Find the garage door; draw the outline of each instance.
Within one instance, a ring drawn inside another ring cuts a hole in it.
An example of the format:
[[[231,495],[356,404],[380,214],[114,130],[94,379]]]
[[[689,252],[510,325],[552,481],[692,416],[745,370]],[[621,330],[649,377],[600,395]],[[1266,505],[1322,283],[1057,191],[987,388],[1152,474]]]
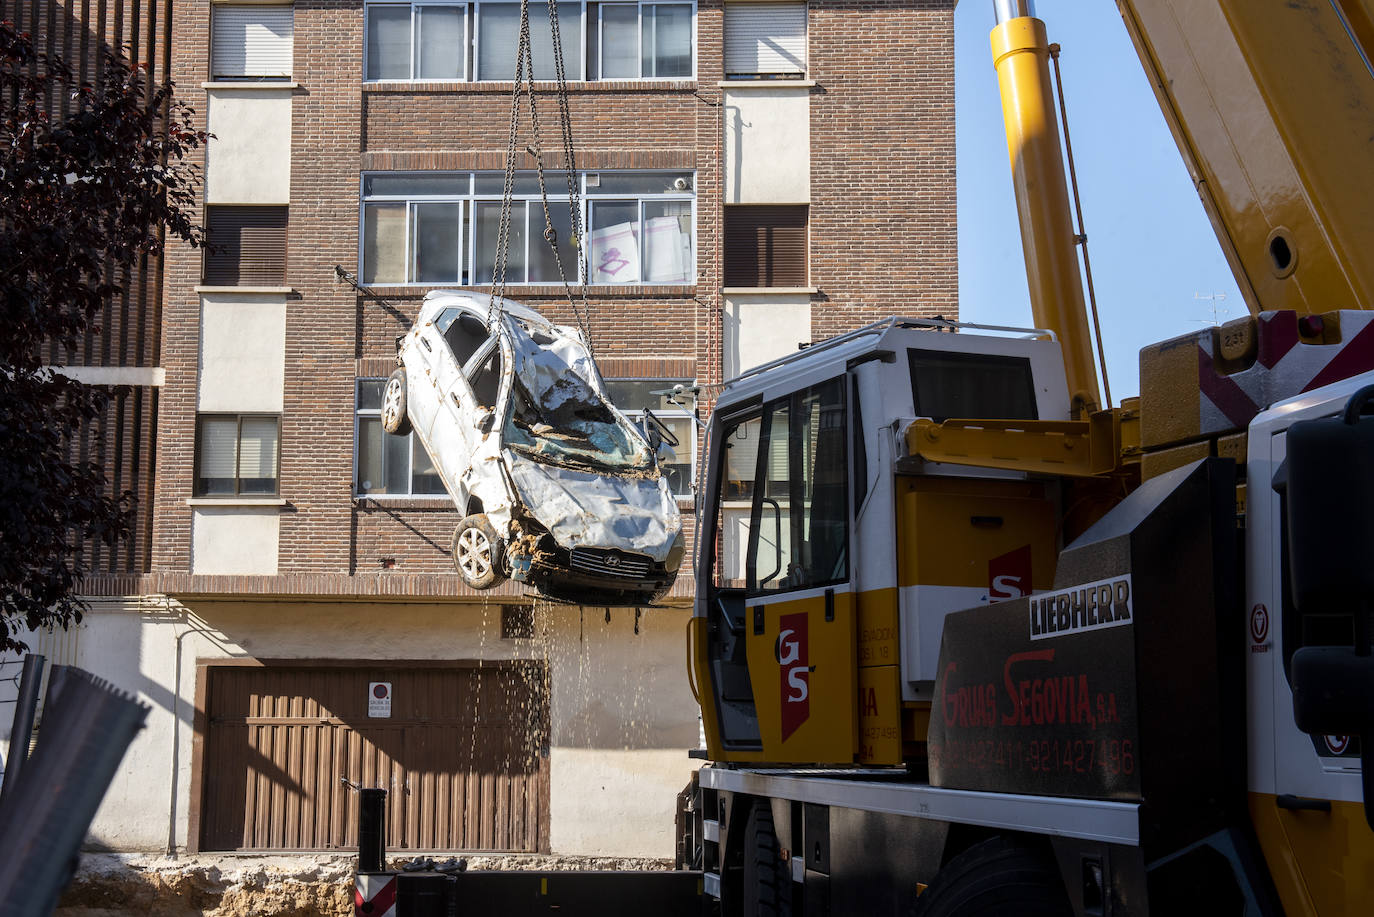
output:
[[[208,665],[201,678],[204,729],[198,734],[201,787],[192,827],[202,850],[324,850],[356,847],[357,786],[388,789],[388,849],[536,851],[548,850],[547,669],[541,664],[511,663],[437,667],[423,663],[392,663],[385,667],[358,665]],[[373,683],[389,684],[389,705],[374,694]]]

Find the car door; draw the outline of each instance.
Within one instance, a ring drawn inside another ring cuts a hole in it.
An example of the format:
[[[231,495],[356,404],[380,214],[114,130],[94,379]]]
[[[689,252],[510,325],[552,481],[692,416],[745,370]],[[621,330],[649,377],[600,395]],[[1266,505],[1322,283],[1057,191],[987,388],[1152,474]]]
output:
[[[435,350],[436,415],[430,434],[431,458],[459,507],[466,508],[469,491],[466,480],[476,439],[473,434],[477,410],[463,371],[464,364],[474,359],[474,354],[488,346],[491,339],[483,319],[468,309],[456,308],[444,312],[434,324],[441,343]]]

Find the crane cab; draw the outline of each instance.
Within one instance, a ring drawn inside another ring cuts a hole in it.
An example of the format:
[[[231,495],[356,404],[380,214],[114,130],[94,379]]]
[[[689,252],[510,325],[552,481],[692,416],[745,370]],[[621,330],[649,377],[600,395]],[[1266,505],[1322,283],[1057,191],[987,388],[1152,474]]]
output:
[[[701,697],[709,756],[716,761],[846,764],[901,764],[905,744],[923,740],[944,616],[952,611],[1050,587],[1057,548],[1054,484],[1017,472],[930,463],[908,454],[906,432],[916,419],[1068,420],[1070,408],[1060,346],[1046,331],[981,328],[938,320],[891,318],[752,370],[724,386],[710,421],[692,646],[694,675]]]

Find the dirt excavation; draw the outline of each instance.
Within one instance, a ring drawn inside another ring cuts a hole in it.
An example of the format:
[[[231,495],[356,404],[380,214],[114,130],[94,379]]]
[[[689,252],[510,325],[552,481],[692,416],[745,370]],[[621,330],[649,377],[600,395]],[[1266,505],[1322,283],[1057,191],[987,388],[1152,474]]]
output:
[[[197,914],[206,917],[346,917],[353,913],[353,857],[344,855],[242,856],[199,856],[175,858],[142,854],[85,854],[55,913],[55,917],[190,917]],[[464,857],[470,870],[528,870],[561,871],[580,869],[648,870],[671,869],[672,861],[641,858],[605,858],[515,855],[476,855]],[[404,859],[394,859],[389,865],[399,870]]]

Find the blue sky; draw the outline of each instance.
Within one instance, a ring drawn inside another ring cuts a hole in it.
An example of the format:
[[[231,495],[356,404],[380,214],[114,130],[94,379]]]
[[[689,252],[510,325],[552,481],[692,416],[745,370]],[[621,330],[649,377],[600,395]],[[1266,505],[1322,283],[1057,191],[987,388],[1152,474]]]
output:
[[[1226,295],[1217,305],[1220,321],[1245,315],[1246,308],[1112,0],[1036,0],[1035,12],[1047,25],[1050,42],[1059,42],[1068,116],[1114,402],[1138,392],[1138,350],[1143,345],[1199,329],[1212,321],[1212,304],[1194,296]],[[955,12],[960,315],[966,321],[1026,326],[1031,317],[995,73],[987,39],[994,22],[991,0],[961,0]]]

